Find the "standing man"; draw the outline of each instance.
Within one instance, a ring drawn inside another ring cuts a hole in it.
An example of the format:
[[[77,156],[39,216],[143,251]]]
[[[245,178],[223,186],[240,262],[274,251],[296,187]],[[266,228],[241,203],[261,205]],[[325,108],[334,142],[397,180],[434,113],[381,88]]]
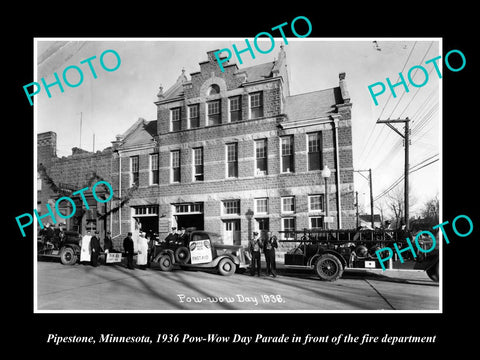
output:
[[[98,260],[99,255],[101,250],[100,241],[98,237],[100,232],[96,231],[95,231],[93,236],[91,238],[90,243],[91,259],[90,261],[92,266],[96,267],[99,265]]]
[[[90,248],[90,242],[92,237],[90,231],[87,231],[87,234],[82,237],[81,243],[81,247],[80,262],[82,263],[89,262],[91,261]]]
[[[105,265],[107,265],[110,263],[107,263],[108,254],[114,252],[113,247],[113,242],[111,236],[111,232],[109,231],[107,231],[103,243],[103,250],[105,254]]]
[[[148,241],[145,236],[146,236],[146,232],[140,232],[137,242],[137,265],[140,269],[145,270],[148,262]]]
[[[259,278],[261,275],[261,258],[260,251],[262,247],[262,245],[258,232],[253,232],[253,240],[250,241],[249,248],[252,258],[252,260],[250,270],[250,276],[254,276],[256,271]]]
[[[265,232],[263,238],[263,249],[265,257],[267,270],[267,275],[271,275],[275,278],[277,276],[276,271],[275,248],[278,248],[278,245],[276,236],[269,236],[271,235],[270,231],[269,233]]]
[[[132,236],[132,232],[128,232],[128,236],[124,239],[123,243],[123,247],[126,255],[127,263],[127,267],[130,269],[134,269],[133,262],[134,245],[133,243]]]

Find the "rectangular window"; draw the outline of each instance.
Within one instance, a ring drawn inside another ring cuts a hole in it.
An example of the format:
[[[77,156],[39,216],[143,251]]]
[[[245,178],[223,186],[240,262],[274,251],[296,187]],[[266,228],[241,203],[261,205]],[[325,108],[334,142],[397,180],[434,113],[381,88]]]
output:
[[[208,125],[216,125],[221,124],[220,100],[215,100],[217,101],[212,101],[207,103],[207,107]]]
[[[181,108],[175,108],[171,109],[171,131],[180,131],[181,129]]]
[[[286,136],[281,138],[281,172],[284,173],[294,172],[294,155],[293,136]]]
[[[323,211],[323,202],[324,198],[323,195],[311,195],[309,196],[308,197],[308,211]]]
[[[307,135],[308,145],[308,171],[315,170],[321,170],[321,132],[313,133]]]
[[[151,154],[150,156],[151,176],[151,184],[159,184],[159,155],[158,153],[156,154]]]
[[[292,195],[292,197],[282,197],[281,200],[281,207],[282,213],[294,213],[295,211],[295,199]]]
[[[262,139],[260,140],[256,140],[255,143],[256,168],[256,175],[267,175],[268,171],[267,170],[267,139]]]
[[[229,99],[230,111],[230,120],[231,122],[235,122],[241,120],[242,118],[241,102],[241,98],[240,96],[236,96]]]
[[[199,117],[199,105],[197,104],[195,104],[188,107],[189,111],[189,127],[190,129],[197,128],[200,126]]]
[[[181,175],[180,170],[180,152],[181,151],[177,150],[171,152],[171,181],[174,182],[180,182]]]
[[[258,92],[254,93],[250,93],[250,113],[251,114],[250,118],[253,119],[263,117],[263,105],[262,92]]]
[[[310,229],[322,229],[324,228],[323,223],[323,218],[321,217],[310,217]]]
[[[227,177],[238,177],[238,154],[237,143],[233,143],[231,144],[227,144]]]
[[[295,231],[295,218],[282,218],[282,231],[284,231],[283,235],[283,239],[290,239],[294,238],[294,234],[290,233],[287,232],[291,231]]]
[[[240,215],[240,200],[225,200],[227,201],[223,201],[223,214],[226,215]]]
[[[268,212],[268,198],[258,198],[260,199],[255,199],[255,214],[267,214]]]
[[[131,179],[131,184],[134,185],[139,185],[139,156],[132,156],[130,159]]]
[[[203,181],[204,179],[204,175],[203,154],[203,148],[194,148],[193,151],[193,171],[194,181]]]

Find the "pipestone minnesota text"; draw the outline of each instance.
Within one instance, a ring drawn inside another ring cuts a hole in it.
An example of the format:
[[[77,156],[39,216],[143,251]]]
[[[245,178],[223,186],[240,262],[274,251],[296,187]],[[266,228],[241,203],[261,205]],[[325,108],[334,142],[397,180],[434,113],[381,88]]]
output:
[[[68,86],[74,88],[80,86],[83,82],[84,77],[81,67],[74,65],[70,65],[64,69],[62,74],[63,82]],[[116,71],[120,67],[121,61],[120,56],[116,51],[109,49],[102,52],[99,59],[100,65],[105,71],[110,72]],[[39,94],[41,90],[41,85],[37,82],[33,82],[23,86],[23,88],[30,103],[30,105],[33,105],[32,98],[35,95]],[[49,84],[46,83],[45,78],[40,79],[49,98],[53,97],[52,96],[49,89],[57,84],[62,93],[64,92],[64,88],[57,73],[55,71],[53,74],[55,81]],[[97,56],[93,56],[79,62],[83,64],[87,63],[94,80],[98,77],[92,62]],[[113,54],[116,58],[116,65],[112,67],[107,67],[104,60],[105,54]],[[74,81],[71,75],[68,79],[66,74],[73,71],[78,73],[78,80]],[[37,87],[32,94],[26,89],[31,86]]]
[[[408,71],[407,78],[411,86],[418,88],[420,88],[427,84],[429,80],[428,72],[426,68],[420,65],[414,65]],[[463,53],[459,50],[454,49],[448,52],[445,56],[445,64],[450,71],[455,72],[461,71],[466,66],[466,59]],[[382,82],[377,82],[368,86],[368,89],[376,107],[378,104],[377,97],[385,92],[386,88],[385,84]],[[387,76],[386,81],[393,98],[398,97],[394,89],[398,86],[402,86],[407,94],[409,89],[404,76],[400,71],[399,75],[400,81],[394,85]],[[449,58],[453,54],[458,54],[463,62],[460,67],[455,68],[450,65]],[[442,77],[437,61],[442,57],[438,56],[424,62],[428,64],[432,63],[440,80]],[[415,71],[414,76],[417,70],[421,70],[425,77],[422,83],[415,83],[412,78],[412,71]],[[373,87],[379,87],[378,91],[373,92]]]
[[[255,37],[253,41],[254,46],[257,51],[262,54],[268,54],[273,50],[275,46],[275,42],[273,36],[268,32],[259,32]],[[299,16],[294,18],[290,26],[292,33],[298,38],[304,38],[310,35],[312,29],[312,25],[310,21],[307,17]],[[232,53],[229,48],[224,48],[219,50],[214,53],[221,71],[224,72],[225,70],[222,64],[228,61],[232,57]],[[255,59],[255,53],[248,39],[245,39],[246,47],[245,49],[239,51],[235,44],[232,45],[233,50],[240,64],[244,64],[240,55],[241,53],[249,52],[252,58]],[[303,20],[308,26],[308,30],[306,34],[300,35],[296,30],[295,23],[299,20]],[[269,38],[270,42],[270,47],[267,49],[261,49],[258,44],[258,40],[260,36],[265,36]],[[283,30],[284,26],[288,25],[288,22],[285,22],[270,29],[272,30],[276,30],[278,29],[284,41],[285,45],[288,45],[288,41]],[[228,54],[226,57],[220,56],[221,52],[226,52]]]
[[[415,244],[417,248],[420,253],[428,253],[435,249],[436,245],[436,239],[434,235],[429,231],[420,231],[415,237]],[[462,237],[467,237],[472,233],[473,229],[473,223],[471,219],[466,215],[458,215],[452,222],[452,226],[453,230],[457,236]],[[391,259],[393,255],[393,250],[389,247],[385,247],[376,251],[375,253],[384,272],[386,269],[383,263]],[[409,243],[407,247],[400,249],[396,243],[393,244],[396,252],[401,262],[404,263],[404,260],[401,254],[409,250],[412,254],[413,258],[417,258],[417,254],[409,238],[406,238],[406,242]],[[432,240],[432,246],[428,249],[423,249],[419,244],[419,238],[424,234],[429,236]],[[459,232],[457,228],[456,224],[459,219],[466,219],[468,223],[469,227],[468,232],[464,233]],[[450,242],[448,237],[443,226],[449,224],[449,220],[442,223],[432,227],[433,231],[439,227],[443,235],[446,243],[449,244]],[[388,255],[384,258],[381,257],[380,253],[384,251],[388,251]]]
[[[55,203],[55,212],[60,218],[64,219],[68,219],[74,216],[76,210],[76,206],[74,201],[70,197],[64,196],[58,199]],[[113,198],[113,189],[110,183],[103,181],[99,181],[92,186],[92,192],[93,196],[97,201],[101,203],[105,203],[109,201]],[[24,231],[25,227],[32,225],[33,221],[33,216],[29,213],[25,213],[20,215],[15,218],[23,237],[27,236]],[[41,219],[48,217],[50,217],[53,224],[56,224],[56,218],[53,210],[51,209],[50,204],[46,203],[46,207],[49,211],[43,215],[39,215],[36,209],[33,210],[41,229],[45,228],[44,227]],[[104,200],[97,196],[96,192],[96,188],[103,183],[109,190],[109,196]],[[67,215],[62,214],[59,209],[59,205],[62,201],[66,201],[70,203],[72,208],[71,214]],[[72,193],[72,195],[77,195],[78,193],[81,197],[84,205],[87,210],[91,209],[90,208],[84,194],[84,192],[90,188],[86,187]],[[21,223],[20,219],[25,217],[29,220],[25,223]]]

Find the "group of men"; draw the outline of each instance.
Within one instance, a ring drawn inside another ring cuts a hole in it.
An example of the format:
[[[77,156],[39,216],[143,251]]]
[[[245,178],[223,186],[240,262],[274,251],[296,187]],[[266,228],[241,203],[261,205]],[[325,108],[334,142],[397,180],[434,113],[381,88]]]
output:
[[[99,233],[96,229],[93,236],[91,235],[91,231],[87,231],[87,234],[82,237],[81,245],[80,262],[83,263],[89,263],[96,268],[99,264],[99,258],[102,252],[106,254],[116,252],[113,248],[113,244],[111,234],[108,230],[104,239],[104,244],[102,249],[99,237]]]
[[[276,269],[275,253],[275,249],[278,248],[278,244],[277,239],[275,235],[272,236],[269,232],[261,231],[260,234],[257,232],[253,232],[253,239],[249,243],[249,249],[252,259],[250,269],[250,275],[254,277],[256,272],[259,277],[261,276],[261,251],[263,251],[265,257],[267,276],[271,275],[276,278],[277,274]]]

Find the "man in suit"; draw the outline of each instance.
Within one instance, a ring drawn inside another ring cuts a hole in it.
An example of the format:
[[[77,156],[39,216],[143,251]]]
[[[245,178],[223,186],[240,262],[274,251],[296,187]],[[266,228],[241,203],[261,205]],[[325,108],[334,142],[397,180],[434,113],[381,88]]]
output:
[[[250,268],[250,276],[254,276],[256,271],[259,278],[261,275],[261,257],[260,253],[262,246],[262,245],[258,232],[253,232],[253,240],[250,241],[249,246],[249,250],[251,254],[252,258],[252,260]]]
[[[278,248],[278,245],[276,236],[270,236],[270,233],[265,232],[263,235],[263,249],[266,261],[267,275],[271,275],[275,278],[277,276],[276,271],[275,248]]]
[[[126,255],[127,263],[127,267],[130,269],[134,269],[133,260],[134,249],[134,245],[132,237],[132,232],[128,232],[128,236],[124,239],[123,243],[123,247]]]
[[[101,249],[99,238],[99,232],[95,231],[90,241],[90,247],[91,257],[90,262],[92,266],[96,267],[99,265],[98,261],[98,257],[100,253]]]

